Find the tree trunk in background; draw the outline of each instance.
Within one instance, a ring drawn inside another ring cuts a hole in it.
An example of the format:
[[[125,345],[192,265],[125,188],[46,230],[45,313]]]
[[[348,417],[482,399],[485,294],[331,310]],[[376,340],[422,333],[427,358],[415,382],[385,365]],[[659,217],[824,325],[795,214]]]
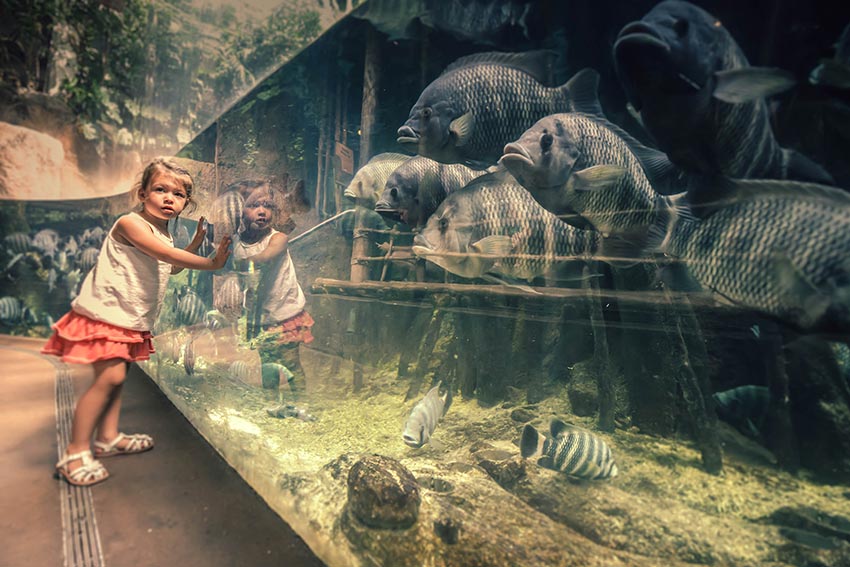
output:
[[[361,113],[361,130],[359,164],[365,164],[371,156],[371,142],[372,132],[375,122],[375,118],[378,102],[378,92],[380,80],[380,48],[378,32],[369,25],[366,35],[362,104]]]

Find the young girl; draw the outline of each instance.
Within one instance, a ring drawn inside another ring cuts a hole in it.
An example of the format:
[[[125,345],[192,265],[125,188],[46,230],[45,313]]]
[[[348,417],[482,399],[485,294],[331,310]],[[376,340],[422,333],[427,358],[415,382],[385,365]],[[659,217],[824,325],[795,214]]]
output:
[[[274,191],[267,183],[254,189],[244,202],[241,225],[233,247],[234,268],[244,273],[252,262],[259,269],[260,275],[256,296],[260,313],[259,322],[263,330],[259,347],[260,358],[263,363],[280,362],[290,370],[293,375],[289,385],[295,395],[304,388],[304,374],[300,363],[299,344],[313,342],[311,328],[315,321],[304,309],[306,300],[298,281],[288,248],[288,236],[272,227],[287,221],[279,216],[280,208]],[[253,318],[254,313],[248,313],[249,321]]]
[[[224,265],[229,255],[230,237],[223,238],[211,260],[194,254],[203,241],[206,231],[202,218],[192,241],[185,250],[175,249],[167,228],[168,220],[177,218],[192,198],[193,180],[188,172],[163,159],[156,159],[146,167],[136,191],[141,204],[140,209],[118,219],[104,240],[96,265],[87,275],[70,311],[53,326],[54,331],[41,353],[61,356],[64,362],[94,364],[95,380],[78,401],[73,419],[72,438],[62,458],[56,465],[56,471],[72,485],[87,486],[106,480],[109,475],[102,463],[94,458],[139,453],[153,448],[153,438],[142,434],[128,435],[120,432],[118,427],[123,383],[130,362],[148,359],[153,350],[151,331],[165,295],[169,276],[186,268],[201,270],[218,270]],[[91,446],[95,432],[93,457]]]

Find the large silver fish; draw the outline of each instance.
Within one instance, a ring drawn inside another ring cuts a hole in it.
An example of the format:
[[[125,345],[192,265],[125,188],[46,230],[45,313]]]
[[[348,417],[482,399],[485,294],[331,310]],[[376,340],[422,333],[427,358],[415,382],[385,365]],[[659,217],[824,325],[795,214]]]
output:
[[[693,172],[719,174],[735,178],[795,179],[830,184],[833,179],[822,167],[797,152],[780,147],[774,136],[765,97],[790,88],[794,84],[793,75],[779,70],[751,67],[735,40],[718,19],[695,5],[679,0],[667,0],[657,5],[639,21],[628,24],[622,29],[614,46],[614,58],[617,72],[630,103],[640,114],[642,123],[658,145],[678,165]]]
[[[521,453],[524,458],[539,457],[538,464],[543,467],[562,472],[575,477],[593,480],[613,478],[617,476],[618,470],[609,446],[599,437],[588,431],[565,423],[559,420],[553,420],[550,425],[550,437],[545,436],[530,425],[525,426],[520,443]]]
[[[555,55],[547,50],[522,53],[480,53],[461,58],[445,69],[442,75],[425,88],[410,112],[409,118],[398,131],[398,142],[411,152],[445,163],[492,164],[498,159],[505,144],[514,139],[538,119],[549,114],[584,109],[586,102],[595,106],[598,74],[590,68],[580,72],[561,87],[546,87]]]
[[[344,191],[344,197],[358,199],[364,207],[374,208],[384,190],[387,179],[394,170],[412,157],[404,154],[387,152],[375,155],[368,162],[358,169],[352,180]]]
[[[525,132],[519,140],[506,145],[500,161],[545,208],[556,214],[577,213],[603,234],[636,235],[646,231],[654,222],[657,193],[653,184],[662,186],[669,193],[677,176],[677,170],[662,153],[643,146],[603,117],[576,113],[550,115],[540,120]],[[610,175],[593,178],[597,174],[606,172]],[[686,190],[684,183],[677,191]]]
[[[385,187],[375,208],[378,213],[393,220],[400,220],[412,227],[423,226],[446,196],[456,190],[461,188],[474,178],[485,173],[459,164],[443,164],[425,157],[417,156],[407,160],[393,171],[386,181]]]
[[[565,223],[537,203],[528,191],[521,186],[510,174],[503,170],[486,174],[473,180],[468,186],[449,195],[414,240],[413,252],[453,273],[465,277],[481,277],[492,270],[508,277],[528,280],[545,275],[554,267],[572,260],[588,260],[596,253],[600,238],[597,232],[578,229]]]
[[[214,308],[230,321],[234,321],[239,318],[242,314],[246,304],[246,294],[247,290],[243,290],[240,283],[238,274],[229,274],[225,276],[215,278],[215,286],[213,302]]]
[[[450,387],[442,397],[439,392],[442,382],[440,381],[427,393],[425,397],[416,404],[405,424],[402,437],[404,442],[411,447],[418,448],[428,443],[438,423],[448,410],[451,404],[452,399]]]
[[[850,331],[850,232],[850,194],[831,187],[790,181],[716,179],[701,191],[688,192],[688,201],[677,200],[672,207],[663,207],[671,216],[666,221],[661,217],[650,248],[682,263],[696,282],[726,302],[756,310],[788,324],[803,332],[847,335]]]

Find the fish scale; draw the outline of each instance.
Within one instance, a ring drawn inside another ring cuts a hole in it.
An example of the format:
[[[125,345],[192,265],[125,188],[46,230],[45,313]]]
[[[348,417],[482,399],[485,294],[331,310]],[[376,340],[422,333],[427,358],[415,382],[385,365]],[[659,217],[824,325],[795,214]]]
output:
[[[594,480],[612,478],[619,473],[609,446],[604,440],[589,431],[565,424],[558,420],[554,420],[550,427],[551,436],[546,437],[529,424],[525,426],[520,443],[521,453],[524,458],[541,457],[539,464],[575,477]]]
[[[431,218],[416,241],[414,251],[450,271],[465,277],[481,277],[484,266],[469,267],[463,258],[456,260],[447,253],[466,254],[473,252],[472,245],[488,237],[501,236],[511,237],[512,248],[509,254],[503,256],[493,268],[497,272],[513,278],[529,279],[546,274],[551,268],[566,261],[590,258],[599,248],[599,234],[593,231],[580,230],[565,223],[541,206],[511,175],[504,171],[496,171],[477,178],[464,188],[449,195]]]
[[[685,262],[690,272],[699,283],[735,303],[746,305],[805,328],[808,307],[783,278],[779,277],[777,259],[787,262],[811,290],[811,295],[830,293],[834,288],[847,295],[850,284],[850,266],[846,252],[850,247],[850,236],[845,228],[850,208],[845,197],[836,192],[837,199],[783,193],[762,195],[726,205],[702,220],[681,220],[674,224],[666,251]]]
[[[656,193],[646,176],[638,159],[619,135],[594,118],[578,114],[564,115],[566,129],[578,132],[582,154],[574,169],[580,170],[597,165],[616,165],[625,168],[626,174],[614,185],[604,190],[589,191],[581,194],[573,193],[571,203],[574,210],[586,218],[601,232],[610,233],[651,225],[655,217],[654,208]]]
[[[521,63],[498,61],[508,55],[535,56],[531,54],[477,54],[474,61],[465,60],[452,66],[426,88],[417,101],[405,126],[424,136],[418,140],[418,153],[444,163],[483,162],[496,163],[505,144],[514,139],[536,120],[552,113],[573,110],[574,101],[568,84],[557,87],[549,87],[540,82]],[[437,135],[419,132],[428,126],[421,115],[421,110],[445,102],[452,111],[441,110],[441,134]],[[456,120],[468,114],[472,116],[471,130],[465,139],[453,139],[448,130],[449,120]],[[597,75],[585,74],[579,82],[579,90],[588,90],[596,85]]]

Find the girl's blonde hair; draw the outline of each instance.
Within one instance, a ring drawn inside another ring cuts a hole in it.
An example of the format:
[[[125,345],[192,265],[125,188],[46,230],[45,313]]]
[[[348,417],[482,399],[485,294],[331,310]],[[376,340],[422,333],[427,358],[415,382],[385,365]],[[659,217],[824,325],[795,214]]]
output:
[[[141,199],[141,193],[148,189],[155,172],[169,172],[179,179],[182,184],[187,196],[187,206],[194,203],[192,196],[194,185],[193,179],[189,171],[164,158],[156,158],[147,165],[143,171],[140,180],[134,185],[134,192],[139,199]]]

